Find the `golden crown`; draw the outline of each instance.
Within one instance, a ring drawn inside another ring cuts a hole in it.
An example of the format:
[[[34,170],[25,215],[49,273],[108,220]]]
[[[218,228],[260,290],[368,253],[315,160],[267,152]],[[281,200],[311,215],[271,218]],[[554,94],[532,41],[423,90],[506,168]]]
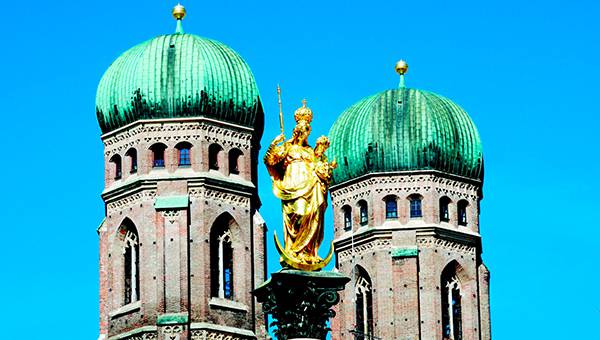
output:
[[[309,123],[312,121],[313,114],[311,109],[306,106],[307,102],[305,98],[302,101],[302,107],[299,108],[295,111],[294,116],[296,122],[303,120]]]

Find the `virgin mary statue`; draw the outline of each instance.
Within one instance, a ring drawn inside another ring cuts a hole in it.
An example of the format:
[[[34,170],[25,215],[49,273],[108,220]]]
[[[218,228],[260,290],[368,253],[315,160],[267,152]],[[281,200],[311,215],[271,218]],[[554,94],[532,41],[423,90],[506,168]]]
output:
[[[315,150],[307,144],[307,139],[311,131],[312,111],[306,107],[306,101],[302,101],[304,105],[295,112],[296,125],[291,138],[286,141],[282,133],[274,139],[267,150],[264,160],[273,181],[273,194],[282,200],[285,248],[282,254],[282,258],[289,257],[285,262],[294,267],[303,268],[323,267],[326,263],[318,256],[318,248],[323,240],[324,224],[324,214],[327,204],[327,192],[335,162],[328,163],[323,153],[330,144],[325,136],[318,139]],[[327,260],[331,258],[331,250]]]

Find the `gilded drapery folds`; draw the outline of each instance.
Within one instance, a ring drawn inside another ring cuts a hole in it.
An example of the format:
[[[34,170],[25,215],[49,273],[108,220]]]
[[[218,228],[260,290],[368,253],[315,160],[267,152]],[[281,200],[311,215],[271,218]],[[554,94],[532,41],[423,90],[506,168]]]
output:
[[[317,270],[323,268],[331,258],[333,251],[333,247],[325,260],[318,256],[318,249],[323,240],[324,228],[324,215],[327,204],[327,194],[332,175],[332,171],[337,165],[335,161],[329,163],[324,153],[329,146],[329,140],[324,136],[319,138],[314,149],[306,143],[311,130],[312,112],[303,100],[303,106],[295,112],[296,125],[291,138],[286,142],[283,133],[276,137],[271,143],[265,155],[264,160],[273,181],[273,192],[282,202],[285,248],[281,247],[276,237],[276,244],[281,255],[282,264],[298,269],[307,270]]]

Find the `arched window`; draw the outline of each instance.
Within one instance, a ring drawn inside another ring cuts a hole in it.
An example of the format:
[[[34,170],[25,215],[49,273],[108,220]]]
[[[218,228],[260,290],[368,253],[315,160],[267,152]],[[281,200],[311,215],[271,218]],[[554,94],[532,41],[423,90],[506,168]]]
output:
[[[219,168],[219,156],[220,154],[223,150],[221,146],[217,144],[211,144],[209,147],[209,169],[218,170]]]
[[[239,160],[242,153],[239,149],[233,149],[229,151],[229,170],[230,174],[238,174],[240,173],[239,164]]]
[[[130,173],[136,173],[137,171],[138,164],[137,163],[137,150],[133,148],[127,151],[126,156],[128,156],[130,160]]]
[[[191,148],[191,144],[186,142],[183,142],[178,144],[177,143],[176,147],[178,151],[178,165],[181,166],[190,166],[191,164],[191,154],[190,152]]]
[[[342,207],[343,216],[344,220],[344,230],[347,231],[351,230],[352,228],[352,210],[350,206],[346,205]]]
[[[421,218],[422,216],[421,196],[417,195],[412,195],[409,197],[410,205],[410,210],[409,214],[410,218]]]
[[[159,143],[160,144],[155,144],[151,146],[151,150],[153,154],[153,168],[161,168],[165,167],[165,155],[166,145]]]
[[[468,221],[467,220],[467,208],[469,204],[468,201],[464,200],[460,200],[457,205],[458,219],[458,225],[466,226]]]
[[[139,251],[138,236],[136,228],[130,220],[126,218],[118,229],[118,237],[122,243],[123,263],[123,272],[124,304],[128,304],[139,300]]]
[[[456,274],[456,263],[450,263],[444,270],[441,277],[442,323],[443,339],[456,340],[462,340],[462,333],[461,292],[461,286]]]
[[[364,269],[357,266],[355,274],[356,281],[355,284],[355,318],[356,322],[354,332],[354,338],[364,340],[373,339],[374,330],[373,327],[373,312],[372,289],[371,281],[368,275]]]
[[[398,217],[397,204],[397,198],[394,196],[388,196],[385,198],[386,210],[386,219],[395,219]]]
[[[359,205],[360,221],[360,225],[363,226],[367,225],[368,223],[368,209],[367,202],[363,200],[362,200],[357,204]]]
[[[233,252],[231,231],[228,227],[232,220],[225,217],[227,216],[221,216],[215,223],[211,231],[211,296],[226,299],[233,299]]]
[[[120,155],[116,154],[110,159],[110,162],[114,164],[113,165],[115,170],[114,180],[118,180],[122,178],[122,160]]]
[[[451,201],[449,197],[444,196],[439,199],[439,213],[440,221],[443,222],[447,222],[450,220],[449,211],[449,205]]]

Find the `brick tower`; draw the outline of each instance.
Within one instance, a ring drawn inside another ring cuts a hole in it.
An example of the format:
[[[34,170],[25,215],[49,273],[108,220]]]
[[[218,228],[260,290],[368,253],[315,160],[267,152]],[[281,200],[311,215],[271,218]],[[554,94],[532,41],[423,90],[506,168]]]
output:
[[[248,66],[237,53],[220,42],[183,33],[181,22],[185,14],[183,7],[177,5],[172,12],[178,23],[176,33],[156,37],[133,47],[113,62],[100,81],[96,101],[97,116],[103,133],[105,168],[105,186],[102,196],[105,203],[106,217],[98,229],[100,245],[100,339],[246,339],[265,338],[265,320],[250,291],[265,278],[265,224],[258,212],[257,181],[257,158],[263,126],[263,111],[254,78]]]
[[[334,212],[335,240],[338,270],[352,279],[345,290],[333,321],[333,339],[437,339],[468,340],[491,339],[489,299],[489,273],[481,258],[481,239],[479,225],[479,203],[482,198],[483,164],[481,144],[475,125],[465,111],[448,99],[430,92],[405,87],[403,77],[408,67],[400,61],[396,70],[402,75],[399,88],[385,91],[363,99],[342,113],[330,131],[331,147],[329,158],[336,157],[340,164],[334,173],[335,184],[330,188]]]

